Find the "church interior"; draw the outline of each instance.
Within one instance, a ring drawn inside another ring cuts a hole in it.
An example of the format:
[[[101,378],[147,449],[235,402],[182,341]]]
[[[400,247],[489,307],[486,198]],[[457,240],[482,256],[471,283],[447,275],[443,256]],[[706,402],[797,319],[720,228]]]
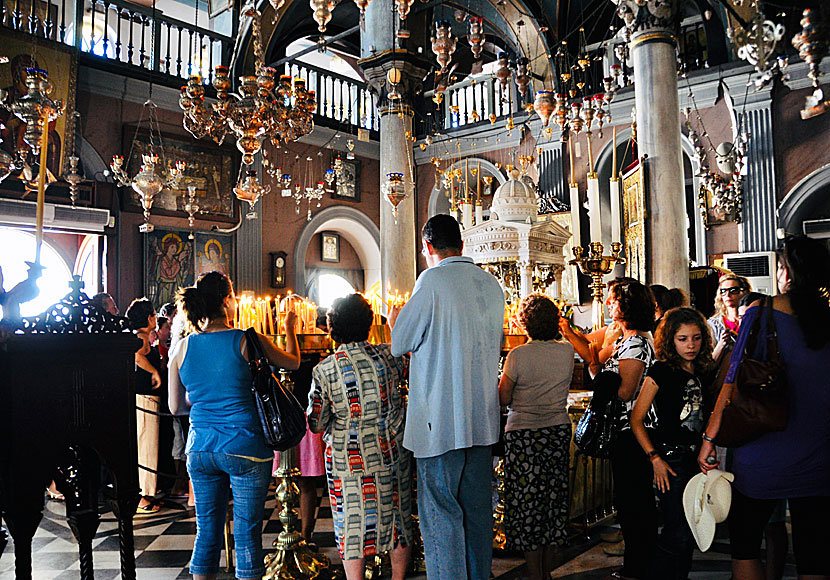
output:
[[[420,232],[431,215],[450,214],[460,223],[465,255],[499,280],[506,302],[503,354],[527,340],[514,318],[521,299],[535,291],[550,296],[577,327],[591,331],[605,324],[606,283],[619,275],[680,290],[705,317],[713,315],[719,275],[730,272],[746,278],[758,292],[777,294],[775,249],[788,234],[830,239],[830,102],[826,89],[830,9],[820,0],[66,0],[0,0],[0,263],[4,318],[0,354],[6,410],[0,413],[0,503],[7,532],[0,553],[0,579],[112,578],[186,579],[196,528],[193,506],[163,495],[159,512],[130,518],[119,499],[98,515],[98,486],[106,487],[107,468],[136,476],[135,408],[131,393],[134,340],[121,319],[101,317],[87,306],[92,295],[108,293],[122,315],[135,298],[147,297],[157,311],[207,271],[229,275],[239,301],[233,321],[236,328],[254,327],[278,343],[287,312],[296,312],[302,356],[318,359],[334,345],[316,320],[337,298],[356,292],[367,296],[375,315],[370,341],[389,342],[386,318],[392,305],[404,305],[426,265]],[[622,561],[599,536],[616,531],[609,464],[571,448],[569,544],[558,553],[553,579],[605,579]],[[263,523],[263,544],[268,555],[293,550],[278,542],[296,523],[296,494],[281,505],[272,486]],[[325,485],[321,479],[314,540],[329,569],[296,578],[335,578],[339,560]],[[499,465],[495,456],[493,483],[495,535],[492,578],[526,578],[523,558],[499,544]],[[696,553],[689,579],[727,579],[730,575],[728,540],[720,530],[710,551]],[[586,367],[577,360],[568,413],[577,422],[589,400]],[[368,562],[366,579],[388,574],[388,560]],[[158,461],[159,480],[174,482],[176,466]],[[96,474],[93,492],[77,480],[82,465]],[[67,480],[44,500],[42,480]],[[233,578],[233,559],[223,555],[221,578]],[[426,578],[414,555],[410,578]],[[782,577],[797,577],[791,554]],[[265,577],[286,579],[275,562]]]

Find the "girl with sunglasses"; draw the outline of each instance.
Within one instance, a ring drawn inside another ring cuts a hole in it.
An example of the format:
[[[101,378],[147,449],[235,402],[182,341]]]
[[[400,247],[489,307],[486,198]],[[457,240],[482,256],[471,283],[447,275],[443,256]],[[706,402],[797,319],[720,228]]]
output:
[[[663,515],[663,527],[650,562],[646,580],[685,580],[691,568],[694,540],[685,519],[683,507],[683,492],[688,481],[698,472],[697,457],[701,434],[705,425],[703,394],[713,375],[715,364],[712,358],[712,340],[704,317],[693,308],[682,307],[669,310],[664,316],[656,331],[655,344],[657,360],[648,372],[630,418],[631,430],[650,461]],[[644,421],[653,404],[656,410],[657,426],[650,432],[645,428]]]
[[[729,272],[720,278],[715,301],[715,315],[708,320],[708,324],[711,331],[714,344],[712,356],[719,365],[732,349],[739,330],[740,320],[738,309],[739,303],[742,297],[752,290],[751,285],[746,278]]]

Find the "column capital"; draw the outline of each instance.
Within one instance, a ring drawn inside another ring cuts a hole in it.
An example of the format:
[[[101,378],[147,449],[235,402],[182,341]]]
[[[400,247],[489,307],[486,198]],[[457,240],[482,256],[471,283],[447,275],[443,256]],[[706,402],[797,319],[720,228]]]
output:
[[[358,61],[360,67],[369,86],[381,99],[381,104],[392,105],[412,102],[412,96],[421,89],[424,78],[430,69],[430,63],[421,57],[408,51],[400,49],[396,50],[388,50]],[[394,69],[398,74],[399,80],[393,87],[388,75]],[[388,96],[394,89],[401,99],[395,98],[393,103]]]
[[[624,22],[631,44],[632,48],[640,44],[651,42],[665,42],[673,45],[677,45],[677,32],[681,17],[680,0],[612,0],[617,6],[617,14]]]

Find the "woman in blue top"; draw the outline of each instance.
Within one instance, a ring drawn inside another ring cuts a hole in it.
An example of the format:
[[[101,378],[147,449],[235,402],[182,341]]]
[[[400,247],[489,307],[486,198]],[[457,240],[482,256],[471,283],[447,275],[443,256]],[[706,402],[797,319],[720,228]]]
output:
[[[778,258],[778,286],[782,294],[772,298],[773,317],[780,356],[785,365],[790,397],[789,419],[785,431],[768,433],[734,450],[731,469],[735,476],[728,520],[733,576],[736,580],[763,580],[766,574],[759,558],[763,530],[779,498],[789,499],[794,553],[799,579],[830,579],[830,560],[823,535],[830,508],[830,392],[828,380],[830,376],[830,253],[823,242],[800,236],[786,239]],[[731,360],[730,369],[703,437],[698,463],[704,472],[718,466],[712,444],[720,428],[723,409],[730,398],[749,332],[760,311],[757,301],[745,314]],[[766,314],[760,320],[760,337],[766,336]],[[750,352],[746,356],[758,357],[759,353]],[[763,349],[765,341],[760,340],[758,346]]]
[[[266,447],[251,389],[251,376],[248,366],[248,350],[243,331],[232,327],[236,301],[230,279],[222,273],[212,272],[202,275],[194,287],[180,289],[177,304],[194,331],[178,343],[170,353],[169,374],[169,406],[173,414],[190,413],[190,426],[186,450],[187,466],[195,496],[197,533],[189,570],[197,580],[212,580],[218,573],[229,487],[232,491],[234,503],[234,535],[237,559],[236,576],[241,579],[260,579],[264,572],[261,534],[265,500],[271,473],[273,451]],[[294,329],[295,317],[289,313],[285,322],[287,351],[280,350],[263,336],[260,341],[271,363],[292,370],[299,368],[300,354]]]

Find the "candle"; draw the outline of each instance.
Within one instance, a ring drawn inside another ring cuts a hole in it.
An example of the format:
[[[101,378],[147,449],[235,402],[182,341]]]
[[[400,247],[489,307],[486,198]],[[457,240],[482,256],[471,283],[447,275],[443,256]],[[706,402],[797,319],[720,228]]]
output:
[[[612,133],[612,170],[611,179],[614,180],[618,178],[617,159],[616,139],[617,133],[617,127],[614,125]]]
[[[464,198],[465,202],[469,201],[469,158],[465,158],[465,177]]]
[[[468,229],[472,227],[472,204],[469,200],[465,200],[462,205],[462,224],[464,229]]]
[[[572,243],[574,247],[581,245],[581,238],[580,209],[579,192],[577,184],[572,182],[569,187],[571,214]]]
[[[613,176],[610,180],[610,198],[611,220],[611,242],[622,241],[621,236],[620,194],[620,180]]]
[[[481,201],[477,199],[475,206],[475,222],[477,226],[483,223],[483,207]]]
[[[602,233],[600,211],[599,182],[596,173],[589,173],[588,178],[588,196],[590,207],[590,229],[591,241],[602,242]]]

